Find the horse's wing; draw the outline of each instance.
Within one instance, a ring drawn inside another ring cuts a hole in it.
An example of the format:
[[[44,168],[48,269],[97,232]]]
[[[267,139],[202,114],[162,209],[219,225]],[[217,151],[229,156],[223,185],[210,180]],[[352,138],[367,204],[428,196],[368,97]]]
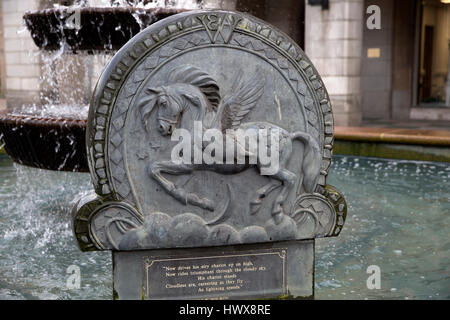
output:
[[[223,110],[221,118],[221,126],[222,130],[238,127],[245,115],[249,113],[259,100],[263,93],[265,80],[259,69],[258,69],[254,76],[247,82],[240,85],[235,93],[231,97],[226,100],[222,106]]]
[[[212,107],[214,111],[216,111],[221,100],[220,89],[218,84],[216,80],[210,75],[206,72],[196,67],[190,65],[186,65],[179,68],[175,68],[170,72],[168,77],[169,83],[184,83],[192,85],[198,87],[210,102]]]

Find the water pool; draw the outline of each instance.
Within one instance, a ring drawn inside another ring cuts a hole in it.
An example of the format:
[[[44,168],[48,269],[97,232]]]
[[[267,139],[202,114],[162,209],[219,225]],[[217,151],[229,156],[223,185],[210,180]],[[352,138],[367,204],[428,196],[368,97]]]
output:
[[[450,299],[450,164],[436,163],[392,161],[375,159],[335,156],[328,183],[336,186],[345,194],[349,208],[346,224],[339,238],[318,239],[316,243],[315,297],[321,299]],[[81,253],[76,246],[71,230],[70,217],[74,198],[92,189],[88,174],[53,172],[15,165],[5,156],[0,156],[0,299],[110,299],[112,291],[111,257],[109,252]],[[81,273],[81,289],[67,289],[67,268],[71,265],[79,265]],[[381,289],[367,289],[366,280],[371,275],[366,272],[369,265],[377,265],[381,271]]]

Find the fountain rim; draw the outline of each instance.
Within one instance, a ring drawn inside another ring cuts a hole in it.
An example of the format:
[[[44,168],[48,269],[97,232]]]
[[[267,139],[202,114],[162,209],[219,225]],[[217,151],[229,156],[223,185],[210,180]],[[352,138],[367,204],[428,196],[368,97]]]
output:
[[[261,26],[269,25],[278,37],[288,43],[289,48],[280,47],[281,41],[274,40],[257,32],[259,36],[272,45],[277,46],[300,71],[300,67],[304,73],[304,68],[310,68],[315,79],[321,83],[318,87],[308,84],[309,88],[314,94],[323,96],[321,102],[317,101],[316,108],[321,118],[321,129],[324,133],[321,143],[321,163],[327,163],[326,168],[320,171],[319,178],[316,190],[320,193],[325,192],[326,179],[331,165],[331,157],[334,141],[334,121],[332,104],[327,90],[318,71],[301,47],[285,32],[265,21],[247,13],[234,10],[212,9],[200,9],[176,14],[156,22],[143,29],[118,50],[106,66],[98,80],[91,98],[86,129],[86,146],[89,171],[97,194],[108,197],[115,192],[109,188],[110,178],[107,150],[95,151],[94,144],[106,149],[106,136],[103,131],[108,129],[109,125],[105,127],[96,126],[97,117],[109,117],[108,109],[97,112],[100,105],[109,108],[110,102],[102,101],[105,89],[111,80],[121,82],[123,78],[128,77],[128,72],[133,68],[134,64],[142,58],[142,52],[134,51],[137,47],[136,43],[143,43],[153,33],[164,29],[166,25],[178,22],[178,31],[172,31],[175,33],[182,29],[180,22],[184,19],[205,14],[220,14],[224,15],[231,14],[238,15]],[[152,47],[161,45],[170,39],[166,34],[163,38],[155,37],[151,45],[145,45],[142,47]],[[106,164],[104,168],[108,172],[105,179],[100,177],[96,163],[102,162]],[[120,70],[120,77],[116,70],[121,63],[125,70]],[[109,88],[114,91],[120,90],[121,84],[117,87]],[[304,74],[306,80],[313,81],[312,76],[308,77]],[[300,61],[306,62],[306,67],[300,66]],[[96,137],[104,135],[101,139],[96,139]],[[143,50],[145,52],[152,49],[147,48]],[[107,191],[103,191],[104,184]],[[328,107],[323,107],[324,102]],[[122,63],[125,59],[128,63]],[[167,28],[170,35],[172,32]],[[293,47],[293,51],[288,49]]]
[[[58,117],[54,116],[44,116],[28,114],[20,114],[12,112],[6,109],[7,110],[0,110],[0,122],[16,121],[20,121],[24,123],[35,123],[33,122],[44,124],[53,124],[57,123],[62,124],[70,122],[74,124],[75,123],[82,125],[86,125],[87,119],[78,118],[67,116]]]

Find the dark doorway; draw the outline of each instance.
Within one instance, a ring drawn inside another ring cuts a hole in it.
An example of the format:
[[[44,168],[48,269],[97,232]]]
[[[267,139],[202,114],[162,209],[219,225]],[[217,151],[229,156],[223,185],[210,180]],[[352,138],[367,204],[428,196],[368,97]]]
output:
[[[450,29],[448,28],[450,20],[450,5],[438,0],[421,0],[421,17],[419,40],[419,57],[418,61],[416,82],[417,88],[417,106],[421,108],[450,108]]]

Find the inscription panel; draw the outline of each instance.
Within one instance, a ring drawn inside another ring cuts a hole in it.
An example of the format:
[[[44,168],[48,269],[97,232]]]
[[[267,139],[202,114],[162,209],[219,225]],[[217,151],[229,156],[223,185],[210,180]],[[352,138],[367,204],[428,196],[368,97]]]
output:
[[[195,298],[199,299],[206,298],[241,298],[250,297],[254,298],[270,296],[274,297],[287,295],[286,282],[286,248],[265,250],[255,250],[233,254],[228,254],[192,257],[175,257],[164,259],[160,259],[153,257],[144,258],[145,288],[145,299],[151,299],[172,298],[176,299]]]
[[[131,40],[113,58],[100,78],[91,103],[87,131],[88,157],[96,194],[82,199],[75,209],[74,224],[79,246],[84,250],[109,250],[124,251],[208,247],[306,239],[336,235],[341,231],[346,215],[345,200],[337,191],[330,192],[326,181],[331,159],[333,136],[333,117],[328,96],[319,75],[308,59],[294,41],[265,23],[248,15],[236,12],[201,10],[179,14],[151,26]],[[252,152],[253,146],[240,143],[240,135],[229,132],[254,133],[258,150],[267,152]],[[214,142],[206,137],[213,132],[226,135]],[[182,131],[190,137],[182,142],[175,137]],[[239,163],[244,157],[252,162],[245,165]],[[230,141],[228,146],[215,142]],[[182,163],[175,159],[184,154]],[[264,155],[270,155],[269,166]],[[265,138],[270,131],[270,142]]]

